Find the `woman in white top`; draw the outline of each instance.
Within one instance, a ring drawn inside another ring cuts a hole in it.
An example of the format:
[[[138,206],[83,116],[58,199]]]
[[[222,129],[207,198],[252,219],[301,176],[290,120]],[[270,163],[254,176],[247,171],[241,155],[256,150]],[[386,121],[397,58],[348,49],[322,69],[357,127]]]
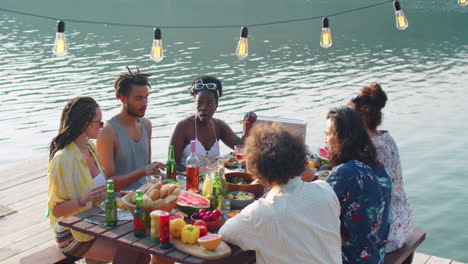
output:
[[[252,203],[233,218],[226,221],[219,231],[225,241],[235,244],[244,250],[255,250],[257,264],[268,263],[309,263],[338,264],[342,263],[340,229],[340,207],[339,202],[332,188],[325,181],[303,182],[299,175],[304,169],[306,162],[306,149],[301,139],[291,133],[279,124],[271,125],[255,125],[247,139],[244,151],[249,172],[257,176],[262,184],[271,189],[266,197]]]
[[[190,154],[190,141],[195,139],[197,153],[203,165],[204,161],[201,157],[202,153],[210,160],[220,155],[219,144],[220,140],[229,147],[233,149],[235,145],[242,144],[242,138],[236,135],[230,127],[223,120],[212,118],[218,106],[218,100],[222,95],[222,86],[221,81],[216,78],[211,76],[203,75],[194,80],[190,89],[191,94],[195,100],[195,114],[182,120],[177,124],[172,136],[170,144],[174,146],[175,158],[178,170],[185,170],[185,163],[187,158]],[[254,112],[250,112],[245,115],[244,120],[248,121],[244,125],[243,137],[247,136],[248,132],[256,120],[256,116]]]
[[[372,83],[368,86],[362,87],[358,95],[347,104],[361,114],[368,133],[376,147],[378,160],[383,163],[392,181],[391,206],[390,210],[391,223],[388,240],[385,250],[388,252],[401,248],[413,231],[414,225],[413,214],[413,210],[407,198],[403,185],[402,171],[398,148],[395,142],[388,132],[383,130],[376,130],[381,123],[382,119],[382,114],[381,109],[384,108],[387,100],[386,94],[378,83]]]

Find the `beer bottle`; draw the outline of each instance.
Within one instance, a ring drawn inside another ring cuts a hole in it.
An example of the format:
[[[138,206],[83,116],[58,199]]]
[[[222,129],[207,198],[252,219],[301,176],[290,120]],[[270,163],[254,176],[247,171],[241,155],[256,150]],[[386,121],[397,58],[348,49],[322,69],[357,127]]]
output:
[[[169,179],[176,179],[176,167],[174,150],[174,146],[172,145],[169,146],[168,159],[166,165],[166,178]]]
[[[145,220],[145,212],[143,206],[143,196],[142,191],[138,190],[136,193],[136,207],[134,211],[133,210],[134,222],[133,228],[135,237],[141,237],[139,238],[145,237],[146,233]]]
[[[117,222],[117,207],[114,189],[114,185],[113,180],[107,180],[107,197],[105,202],[106,212],[105,211],[106,219],[106,225],[109,226],[116,226]]]

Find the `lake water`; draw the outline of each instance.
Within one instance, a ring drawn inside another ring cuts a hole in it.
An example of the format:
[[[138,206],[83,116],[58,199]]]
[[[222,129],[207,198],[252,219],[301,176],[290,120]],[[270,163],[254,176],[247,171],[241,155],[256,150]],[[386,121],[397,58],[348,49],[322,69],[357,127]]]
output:
[[[468,171],[467,167],[468,147],[468,106],[467,102],[468,70],[468,7],[458,7],[455,0],[416,0],[400,2],[411,24],[406,31],[396,30],[391,3],[362,11],[329,18],[335,45],[329,49],[319,47],[320,20],[251,28],[249,36],[250,52],[248,59],[239,60],[234,54],[240,28],[216,29],[162,29],[166,58],[158,65],[148,59],[153,29],[66,23],[70,56],[55,59],[51,53],[55,31],[55,21],[0,12],[0,166],[47,154],[47,145],[57,131],[61,111],[67,100],[79,95],[93,96],[103,108],[105,120],[119,112],[119,102],[114,98],[113,81],[129,65],[154,74],[147,116],[153,123],[153,159],[165,160],[170,135],[176,122],[192,113],[195,105],[187,90],[191,82],[198,74],[211,74],[222,79],[225,91],[215,116],[226,121],[237,132],[242,131],[239,122],[246,111],[255,111],[259,115],[301,119],[307,122],[307,143],[314,149],[322,145],[326,111],[331,107],[344,104],[361,86],[373,81],[381,82],[389,97],[382,128],[390,131],[399,146],[404,170],[405,188],[415,209],[416,225],[427,232],[427,239],[417,250],[424,253],[468,262],[467,201]],[[3,0],[1,7],[56,17],[153,25],[180,25],[249,24],[294,18],[320,16],[366,5],[374,1],[303,0],[289,1],[269,0],[247,1],[204,0],[200,1],[138,1],[110,0],[57,1]]]

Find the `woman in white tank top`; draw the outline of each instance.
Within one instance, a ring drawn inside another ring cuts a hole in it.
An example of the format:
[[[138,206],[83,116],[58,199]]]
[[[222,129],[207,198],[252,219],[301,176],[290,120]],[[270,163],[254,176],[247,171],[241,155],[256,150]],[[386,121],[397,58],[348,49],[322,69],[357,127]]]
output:
[[[202,154],[208,157],[208,159],[212,159],[220,155],[220,151],[219,140],[223,141],[224,144],[233,149],[235,145],[242,144],[244,137],[248,135],[248,132],[256,120],[256,116],[254,112],[249,112],[244,116],[244,120],[249,121],[244,125],[244,129],[242,138],[236,135],[230,127],[223,120],[212,118],[218,106],[218,100],[222,93],[222,86],[221,81],[214,77],[205,75],[197,78],[192,84],[190,91],[195,100],[195,114],[178,122],[172,136],[170,144],[174,146],[175,158],[178,170],[185,170],[185,162],[190,153],[189,142],[195,139],[197,147],[197,154],[204,166],[205,162],[201,157]]]

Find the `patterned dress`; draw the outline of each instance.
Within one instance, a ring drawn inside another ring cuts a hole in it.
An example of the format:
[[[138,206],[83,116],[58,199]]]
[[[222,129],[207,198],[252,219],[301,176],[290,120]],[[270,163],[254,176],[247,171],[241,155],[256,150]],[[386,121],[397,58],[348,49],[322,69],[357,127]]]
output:
[[[341,225],[342,253],[343,263],[359,263],[380,264],[384,262],[385,250],[385,245],[390,226],[390,207],[391,181],[383,166],[379,165],[374,169],[367,165],[357,160],[351,160],[334,168],[328,176],[327,181],[333,188],[340,202],[341,208],[341,213],[340,217]]]
[[[373,136],[372,140],[376,148],[379,161],[383,163],[392,181],[391,206],[390,214],[391,216],[391,225],[388,240],[389,240],[386,246],[386,252],[390,252],[395,250],[401,248],[410,235],[412,234],[414,226],[413,215],[413,210],[408,200],[403,187],[403,182],[402,171],[398,149],[395,142],[388,132],[384,131],[381,135]]]

